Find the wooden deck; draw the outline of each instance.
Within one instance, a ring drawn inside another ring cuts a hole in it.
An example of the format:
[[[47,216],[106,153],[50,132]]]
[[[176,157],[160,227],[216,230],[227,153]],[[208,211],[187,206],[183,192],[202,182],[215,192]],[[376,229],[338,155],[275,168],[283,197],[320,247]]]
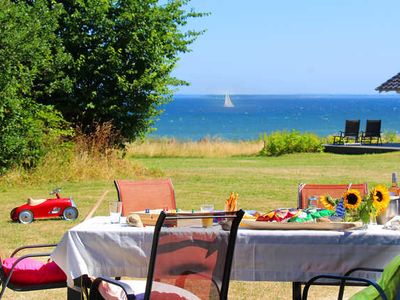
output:
[[[348,144],[344,145],[332,144],[324,144],[325,152],[340,154],[362,154],[381,153],[385,153],[389,152],[400,151],[400,143],[385,143],[381,145],[371,144]]]

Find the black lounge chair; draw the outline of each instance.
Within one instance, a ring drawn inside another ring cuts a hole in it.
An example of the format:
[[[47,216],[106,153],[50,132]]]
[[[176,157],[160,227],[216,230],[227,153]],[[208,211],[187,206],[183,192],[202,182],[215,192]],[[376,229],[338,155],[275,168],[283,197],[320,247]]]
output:
[[[334,136],[334,139],[333,143],[336,144],[341,144],[348,143],[350,139],[351,140],[354,140],[355,143],[357,143],[359,139],[359,134],[360,120],[346,120],[345,127],[345,132],[341,131],[339,136]]]
[[[376,144],[382,144],[381,135],[381,120],[367,120],[366,124],[366,128],[365,132],[362,132],[361,141],[361,143],[366,144],[366,143],[370,144],[374,141],[376,141]]]

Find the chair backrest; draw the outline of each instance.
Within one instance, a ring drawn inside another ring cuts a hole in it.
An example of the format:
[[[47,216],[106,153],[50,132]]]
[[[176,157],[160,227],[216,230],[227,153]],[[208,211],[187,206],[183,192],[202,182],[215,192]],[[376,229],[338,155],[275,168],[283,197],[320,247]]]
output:
[[[368,193],[368,187],[366,182],[362,184],[299,184],[298,191],[298,208],[307,208],[310,198],[318,198],[324,195],[329,195],[334,198],[338,198],[342,197],[345,192],[349,189],[354,189],[359,191],[362,197]],[[317,201],[317,206],[323,208],[323,205]]]
[[[346,120],[345,127],[345,131],[344,135],[347,136],[357,136],[359,135],[360,121],[361,120]]]
[[[161,284],[167,284],[179,287],[202,299],[227,299],[232,261],[238,226],[244,214],[242,210],[236,212],[210,213],[201,215],[197,214],[169,214],[161,213],[155,228],[147,280],[145,299],[150,299],[151,293],[157,293]],[[211,218],[225,221],[224,226],[216,225],[205,228],[201,225]],[[167,224],[171,224],[172,221],[177,226],[163,226]]]
[[[146,209],[162,209],[167,210],[176,209],[175,195],[172,183],[170,179],[157,179],[153,180],[136,181],[130,180],[115,180],[114,183],[116,187],[119,201],[123,201],[122,210],[122,215],[125,216],[134,211],[142,211]]]
[[[365,137],[380,137],[381,129],[381,120],[367,120],[366,123]]]

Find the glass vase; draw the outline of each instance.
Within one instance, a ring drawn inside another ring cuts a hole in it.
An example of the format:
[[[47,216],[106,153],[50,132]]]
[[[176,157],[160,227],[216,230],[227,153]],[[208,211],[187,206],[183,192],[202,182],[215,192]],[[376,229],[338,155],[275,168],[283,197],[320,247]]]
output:
[[[376,214],[372,213],[370,215],[369,225],[377,225],[377,223]]]
[[[362,228],[365,229],[373,229],[377,228],[377,224],[376,215],[374,213],[370,213],[369,218],[365,223],[365,221],[361,222],[363,223]]]

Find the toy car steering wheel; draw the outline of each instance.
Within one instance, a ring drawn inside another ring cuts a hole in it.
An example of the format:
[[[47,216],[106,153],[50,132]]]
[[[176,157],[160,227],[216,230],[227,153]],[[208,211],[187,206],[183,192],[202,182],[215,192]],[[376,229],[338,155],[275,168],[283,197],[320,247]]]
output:
[[[57,194],[61,192],[61,188],[55,188],[51,193],[50,191],[50,195],[55,194]]]

